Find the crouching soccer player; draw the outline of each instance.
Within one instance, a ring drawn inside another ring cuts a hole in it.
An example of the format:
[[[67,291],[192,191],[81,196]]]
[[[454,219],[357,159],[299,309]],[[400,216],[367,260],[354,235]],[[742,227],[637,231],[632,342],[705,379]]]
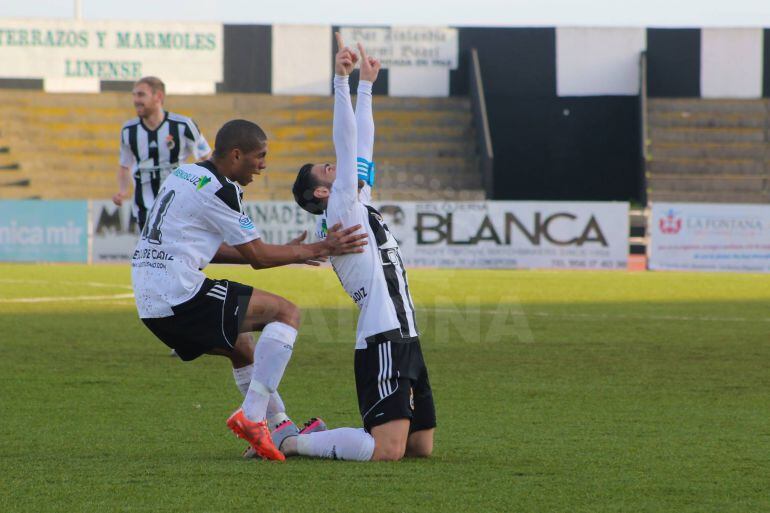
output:
[[[337,35],[338,52],[335,59],[335,96],[333,130],[337,165],[321,164],[302,166],[292,190],[296,200],[304,210],[320,216],[322,228],[337,223],[362,224],[366,227],[369,243],[360,254],[331,257],[331,262],[345,290],[359,307],[355,357],[356,388],[364,429],[343,428],[282,438],[274,433],[274,440],[287,457],[296,454],[316,457],[349,460],[397,460],[405,456],[425,457],[431,455],[436,421],[432,392],[418,337],[414,308],[399,247],[379,213],[369,204],[373,179],[372,157],[374,136],[371,89],[380,68],[379,61],[368,57],[360,43],[361,71],[356,111],[352,109],[348,79],[358,57]],[[328,231],[322,229],[321,237],[328,236]]]
[[[245,186],[266,167],[267,142],[265,134],[256,124],[243,120],[234,120],[225,124],[216,135],[215,151],[211,160],[179,167],[163,183],[148,216],[132,259],[132,282],[139,316],[151,332],[187,362],[207,353],[231,359],[236,381],[245,396],[242,405],[227,421],[228,427],[238,436],[248,441],[254,452],[263,458],[283,460],[284,456],[273,445],[266,419],[271,402],[273,417],[286,418],[277,389],[292,352],[300,319],[299,309],[282,297],[235,282],[208,279],[201,270],[211,263],[241,263],[260,269],[296,263],[316,263],[327,256],[361,252],[366,234],[353,234],[360,226],[343,229],[334,226],[326,240],[313,244],[300,244],[303,236],[286,245],[271,245],[261,241],[259,232],[243,209],[241,186]],[[261,330],[261,335],[255,347],[249,334]]]

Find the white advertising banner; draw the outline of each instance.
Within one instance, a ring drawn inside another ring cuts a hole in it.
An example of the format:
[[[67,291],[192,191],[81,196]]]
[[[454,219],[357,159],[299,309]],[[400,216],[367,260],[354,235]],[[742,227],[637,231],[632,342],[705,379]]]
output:
[[[486,268],[627,269],[628,252],[628,203],[578,202],[522,202],[484,201],[478,202],[380,202],[376,205],[395,237],[399,240],[407,265],[439,267]]]
[[[354,49],[357,42],[361,42],[365,47],[367,54],[380,60],[384,68],[396,67],[456,69],[458,65],[459,44],[458,29],[442,27],[395,26],[389,28],[367,27],[343,27],[339,30],[346,44]]]
[[[401,246],[406,264],[415,266],[475,268],[626,269],[628,252],[628,203],[566,202],[383,202],[374,203]],[[136,230],[130,219],[128,207],[117,209],[110,201],[93,202],[93,262],[128,261],[136,242]],[[293,202],[246,202],[243,207],[260,230],[265,243],[285,244],[307,229],[309,241],[314,240],[316,218],[302,210]]]
[[[675,203],[661,203],[653,205],[649,231],[651,235],[649,269],[668,270],[770,272],[770,205]]]
[[[316,217],[300,208],[295,202],[284,202],[275,201],[271,202],[248,202],[244,203],[244,209],[260,232],[263,241],[270,244],[286,244],[303,233],[307,229],[308,235],[306,242],[315,241],[313,235],[315,231]]]
[[[138,226],[131,214],[131,204],[129,200],[120,207],[115,206],[112,201],[91,201],[92,252],[92,262],[97,263],[122,262],[128,262],[133,254],[139,234]]]
[[[121,81],[135,81],[143,76],[154,75],[161,77],[166,83],[170,92],[196,92],[214,94],[216,83],[223,81],[223,25],[216,23],[190,23],[24,19],[0,19],[0,78],[31,78],[44,79],[47,90],[79,90],[90,91],[100,80]]]
[[[110,201],[93,201],[91,206],[92,218],[92,259],[93,263],[128,262],[135,248],[139,234],[138,226],[132,216],[129,202],[118,208]],[[246,202],[243,207],[260,231],[265,242],[273,244],[283,244],[300,235],[304,230],[308,231],[308,240],[312,239],[315,226],[315,217],[301,209],[293,202]]]

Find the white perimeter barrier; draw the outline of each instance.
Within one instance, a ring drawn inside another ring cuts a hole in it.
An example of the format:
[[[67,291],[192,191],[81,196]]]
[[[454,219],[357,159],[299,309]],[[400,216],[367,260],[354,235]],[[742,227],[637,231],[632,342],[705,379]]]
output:
[[[649,268],[660,270],[734,271],[747,272],[770,272],[770,205],[676,203],[659,203],[653,205],[650,223]]]
[[[407,265],[441,267],[484,268],[559,268],[582,269],[627,269],[629,203],[583,202],[520,202],[482,201],[478,202],[375,202],[376,206],[400,244]],[[118,208],[108,201],[94,201],[91,208],[93,237],[92,246],[92,262],[128,261],[133,251],[137,235],[136,227],[131,224],[130,209],[126,206]],[[284,244],[307,229],[311,235],[308,240],[314,240],[315,217],[303,211],[292,202],[246,202],[245,209],[268,243]]]

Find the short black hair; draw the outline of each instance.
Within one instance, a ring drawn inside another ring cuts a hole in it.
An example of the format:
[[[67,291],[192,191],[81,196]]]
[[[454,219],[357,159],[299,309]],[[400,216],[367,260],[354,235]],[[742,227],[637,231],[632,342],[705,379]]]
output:
[[[313,164],[307,163],[302,166],[298,173],[292,189],[296,203],[304,210],[314,215],[319,215],[323,213],[324,209],[322,201],[314,197],[314,191],[320,184],[312,174]]]
[[[223,158],[232,150],[237,148],[246,154],[264,146],[267,140],[266,134],[258,125],[250,121],[242,119],[235,119],[227,122],[220,128],[216,135],[215,143],[214,156],[219,158]]]

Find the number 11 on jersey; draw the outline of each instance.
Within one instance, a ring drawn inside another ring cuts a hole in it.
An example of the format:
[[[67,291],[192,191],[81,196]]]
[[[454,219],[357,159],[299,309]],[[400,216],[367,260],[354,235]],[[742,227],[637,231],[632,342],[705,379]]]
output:
[[[175,191],[171,190],[160,198],[156,200],[148,217],[148,221],[145,225],[141,235],[142,239],[146,239],[149,243],[158,245],[162,244],[162,236],[161,227],[166,214],[175,196]]]

